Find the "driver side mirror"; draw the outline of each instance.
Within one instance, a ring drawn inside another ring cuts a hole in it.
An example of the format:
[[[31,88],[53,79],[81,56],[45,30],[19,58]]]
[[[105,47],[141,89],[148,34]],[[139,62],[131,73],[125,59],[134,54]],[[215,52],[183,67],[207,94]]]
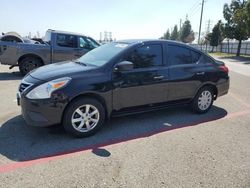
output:
[[[134,69],[134,64],[132,62],[128,61],[123,61],[119,63],[115,66],[115,67],[114,71],[118,72],[123,71],[129,71]]]

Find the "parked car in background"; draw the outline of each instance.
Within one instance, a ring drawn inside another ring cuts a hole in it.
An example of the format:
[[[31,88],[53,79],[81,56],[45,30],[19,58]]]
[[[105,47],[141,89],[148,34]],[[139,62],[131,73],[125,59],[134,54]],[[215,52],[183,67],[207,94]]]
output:
[[[99,45],[95,40],[90,37],[85,36],[81,34],[52,30],[47,30],[44,41],[45,44],[41,44],[40,42],[33,40],[29,40],[21,38],[16,37],[14,41],[4,35],[5,40],[0,40],[0,60],[1,64],[10,65],[12,69],[15,66],[19,66],[20,72],[24,75],[36,68],[44,65],[61,61],[75,59],[80,57],[87,52],[99,46]]]
[[[12,32],[8,32],[10,33],[4,34],[4,35],[0,37],[0,41],[11,42],[22,43],[37,44],[41,44],[39,43],[41,42],[37,41],[27,38],[22,37],[16,33]]]
[[[211,107],[214,101],[220,96],[227,94],[229,89],[229,82],[228,69],[223,62],[217,61],[206,54],[187,45],[171,41],[159,40],[127,40],[125,41],[115,42],[103,45],[89,52],[76,60],[57,63],[45,66],[37,69],[26,76],[22,81],[20,85],[17,97],[18,104],[20,104],[22,109],[22,114],[27,124],[34,126],[39,126],[43,127],[58,124],[62,124],[66,130],[73,135],[79,137],[89,136],[93,134],[104,125],[106,119],[112,116],[117,116],[155,110],[165,108],[174,105],[189,105],[196,113],[206,113]]]

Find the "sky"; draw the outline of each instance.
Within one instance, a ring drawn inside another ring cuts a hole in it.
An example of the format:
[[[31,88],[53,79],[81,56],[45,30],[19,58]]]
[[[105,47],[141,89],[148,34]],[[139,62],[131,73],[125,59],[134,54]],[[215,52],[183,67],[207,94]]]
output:
[[[201,6],[201,0],[69,0],[1,0],[0,5],[0,32],[15,31],[26,37],[30,32],[35,36],[38,30],[43,37],[47,29],[54,29],[82,33],[99,40],[100,36],[100,32],[107,31],[112,31],[113,37],[119,40],[123,39],[144,38],[151,39],[161,37],[168,28],[171,30],[175,24],[180,24],[180,19],[185,20],[187,14],[193,29],[197,33],[199,29],[199,25]],[[205,31],[208,20],[211,20],[211,29],[218,20],[223,19],[223,7],[225,3],[230,3],[232,0],[205,0],[202,28],[202,31]]]

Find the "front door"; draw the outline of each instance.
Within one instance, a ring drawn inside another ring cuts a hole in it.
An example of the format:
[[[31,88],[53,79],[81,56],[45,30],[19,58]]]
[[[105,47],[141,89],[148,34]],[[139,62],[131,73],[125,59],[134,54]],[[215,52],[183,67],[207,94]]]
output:
[[[134,63],[134,69],[130,71],[118,72],[113,72],[113,83],[114,87],[113,94],[113,108],[116,110],[129,107],[144,105],[163,102],[166,101],[167,95],[167,86],[168,68],[163,66],[163,49],[161,44],[151,44],[138,47],[127,54],[124,60],[130,61]]]

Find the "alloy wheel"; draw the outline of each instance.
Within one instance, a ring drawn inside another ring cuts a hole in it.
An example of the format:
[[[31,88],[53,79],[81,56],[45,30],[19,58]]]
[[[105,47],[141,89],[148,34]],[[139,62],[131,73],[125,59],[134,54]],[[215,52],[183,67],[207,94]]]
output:
[[[100,114],[98,110],[95,106],[89,104],[85,104],[77,108],[72,115],[71,121],[73,128],[80,132],[88,132],[95,128],[98,123],[100,118]]]
[[[204,90],[201,94],[198,99],[198,105],[199,109],[203,111],[207,110],[210,106],[212,102],[212,95],[210,91],[206,90]]]

